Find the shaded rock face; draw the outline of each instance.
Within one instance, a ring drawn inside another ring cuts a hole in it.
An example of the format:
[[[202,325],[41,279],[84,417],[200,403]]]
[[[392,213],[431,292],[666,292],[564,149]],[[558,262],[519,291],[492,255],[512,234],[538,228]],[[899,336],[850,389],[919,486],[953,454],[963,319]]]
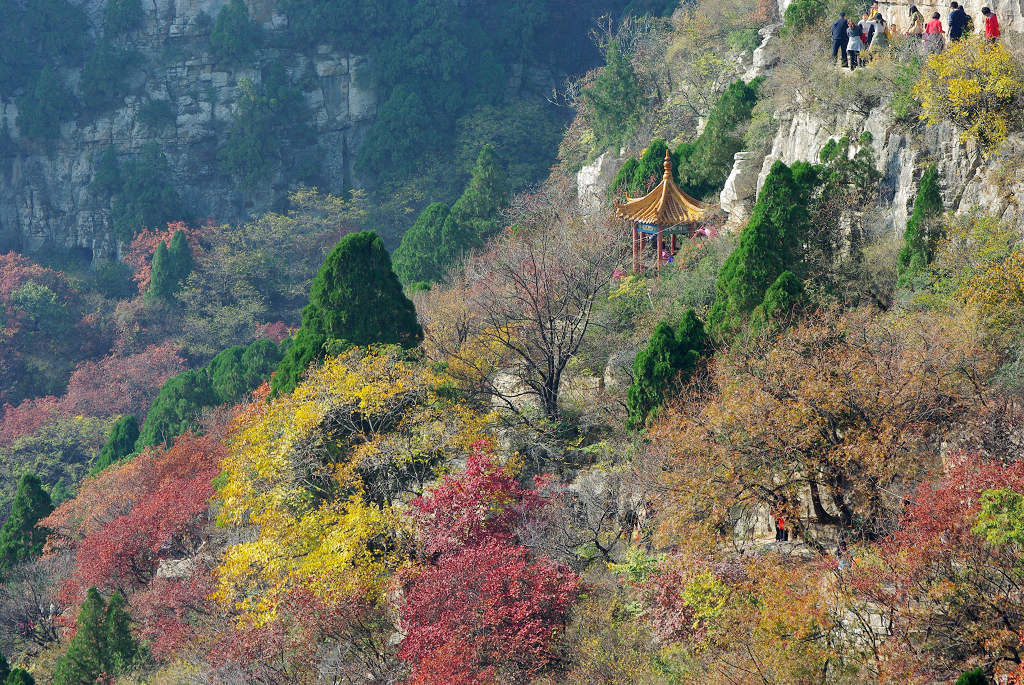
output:
[[[221,63],[210,53],[209,24],[228,0],[146,0],[144,25],[130,37],[129,44],[143,55],[138,68],[126,79],[130,93],[118,108],[63,124],[60,139],[45,144],[23,138],[16,129],[17,107],[10,96],[0,99],[0,116],[12,138],[11,154],[0,158],[0,251],[15,249],[31,253],[47,248],[75,252],[97,260],[117,255],[119,247],[110,230],[110,200],[93,195],[88,188],[95,173],[94,161],[109,144],[117,149],[122,165],[150,141],[158,141],[170,163],[174,184],[192,218],[211,217],[218,221],[236,221],[281,204],[287,192],[287,180],[278,168],[260,186],[243,188],[223,172],[217,160],[240,95],[239,83],[244,79],[260,82],[262,66],[279,58],[295,82],[301,82],[311,114],[322,162],[319,175],[325,191],[336,192],[361,184],[353,169],[353,157],[373,122],[378,100],[368,77],[369,66],[364,56],[337,53],[322,45],[312,57],[275,48],[262,49],[243,65]],[[277,0],[248,0],[251,15],[271,40],[283,30],[284,18],[276,11]],[[167,101],[170,118],[158,131],[144,124],[139,112],[152,101]],[[104,0],[87,0],[84,6],[94,26],[101,25]],[[65,72],[65,81],[75,83],[78,75]]]

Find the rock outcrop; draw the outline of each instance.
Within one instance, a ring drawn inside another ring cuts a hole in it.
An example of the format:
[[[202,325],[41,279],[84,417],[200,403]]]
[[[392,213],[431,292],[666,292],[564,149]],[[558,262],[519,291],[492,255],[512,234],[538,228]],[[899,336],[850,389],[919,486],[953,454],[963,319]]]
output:
[[[78,251],[97,260],[117,253],[118,245],[111,232],[109,200],[91,194],[88,186],[95,172],[94,161],[102,150],[113,144],[123,161],[137,153],[146,142],[158,140],[171,165],[174,184],[191,216],[198,218],[210,216],[219,221],[235,221],[278,204],[288,189],[280,169],[275,171],[261,187],[241,189],[218,165],[218,151],[236,108],[242,79],[260,81],[260,67],[277,58],[286,64],[293,81],[302,85],[322,157],[321,177],[327,181],[324,190],[335,192],[360,183],[353,170],[353,156],[374,119],[378,101],[370,82],[365,56],[340,54],[323,45],[311,57],[277,48],[262,49],[243,65],[219,63],[209,46],[209,22],[228,0],[155,0],[144,3],[145,24],[130,37],[134,47],[142,54],[141,66],[127,78],[130,93],[115,110],[63,124],[60,138],[47,145],[21,137],[16,127],[17,107],[10,98],[0,100],[0,118],[11,136],[10,155],[0,159],[0,250],[15,248],[30,253],[46,248]],[[250,13],[269,37],[281,32],[284,19],[276,10],[277,0],[249,0]],[[148,103],[167,102],[168,121],[156,131],[139,116]],[[84,6],[95,26],[99,23],[104,1],[90,0]],[[74,82],[76,74],[66,74],[68,82]]]

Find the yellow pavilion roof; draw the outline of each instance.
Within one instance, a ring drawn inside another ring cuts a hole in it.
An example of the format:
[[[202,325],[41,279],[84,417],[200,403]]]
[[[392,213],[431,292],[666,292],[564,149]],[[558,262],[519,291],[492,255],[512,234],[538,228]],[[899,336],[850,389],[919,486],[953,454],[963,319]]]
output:
[[[678,224],[699,221],[704,215],[706,210],[704,205],[681,190],[672,178],[672,166],[669,151],[665,150],[664,173],[661,183],[646,195],[639,198],[628,198],[625,203],[613,202],[618,217],[646,224],[661,226],[672,226]]]

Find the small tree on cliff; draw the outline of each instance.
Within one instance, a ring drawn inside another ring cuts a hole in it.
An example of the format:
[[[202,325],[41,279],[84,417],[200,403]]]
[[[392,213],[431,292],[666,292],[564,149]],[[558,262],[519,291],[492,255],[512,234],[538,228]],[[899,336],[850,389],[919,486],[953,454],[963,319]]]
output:
[[[374,343],[397,344],[410,348],[422,341],[423,334],[413,304],[405,295],[391,265],[390,257],[378,235],[370,230],[344,236],[330,253],[313,282],[309,302],[303,310],[301,327],[272,380],[274,393],[291,392],[309,365],[323,358],[325,345],[330,341],[340,341],[352,345],[365,345]]]
[[[898,256],[898,286],[905,288],[912,287],[914,278],[932,261],[940,234],[936,219],[941,216],[944,208],[938,185],[938,173],[936,165],[932,165],[924,172],[914,204],[912,215],[908,221],[904,235],[904,244]]]
[[[120,592],[115,591],[108,606],[95,588],[90,588],[80,610],[76,625],[76,631],[65,654],[58,659],[53,678],[54,685],[78,685],[95,682],[103,674],[110,676],[123,670],[135,656],[138,647],[130,632],[130,618],[127,613],[124,599]]]

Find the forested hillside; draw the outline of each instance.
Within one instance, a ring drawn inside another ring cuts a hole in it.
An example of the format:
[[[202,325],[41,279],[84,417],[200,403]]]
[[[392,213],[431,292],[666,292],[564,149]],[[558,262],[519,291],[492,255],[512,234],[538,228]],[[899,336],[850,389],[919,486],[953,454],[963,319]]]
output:
[[[38,170],[76,151],[90,179],[76,191],[99,211],[113,248],[84,260],[63,249],[0,254],[0,683],[554,685],[1024,683],[1024,481],[1021,349],[1024,285],[1020,166],[1024,152],[1024,50],[1010,13],[998,41],[971,34],[932,53],[897,29],[852,71],[828,60],[833,12],[861,9],[813,0],[581,3],[312,2],[76,3],[0,3],[6,40],[0,87],[9,126],[6,194],[47,192]],[[188,97],[209,122],[204,149],[175,147],[171,133],[108,137],[93,159],[82,152],[80,131],[120,130],[125,108],[165,100],[180,124]],[[235,98],[227,106],[193,93],[154,97],[153,73],[186,80],[195,68]],[[331,119],[330,88],[373,95],[372,117]],[[239,214],[211,215],[197,198],[227,190]],[[890,4],[883,11],[897,27],[909,8]],[[342,158],[325,150],[329,140],[345,140]]]

